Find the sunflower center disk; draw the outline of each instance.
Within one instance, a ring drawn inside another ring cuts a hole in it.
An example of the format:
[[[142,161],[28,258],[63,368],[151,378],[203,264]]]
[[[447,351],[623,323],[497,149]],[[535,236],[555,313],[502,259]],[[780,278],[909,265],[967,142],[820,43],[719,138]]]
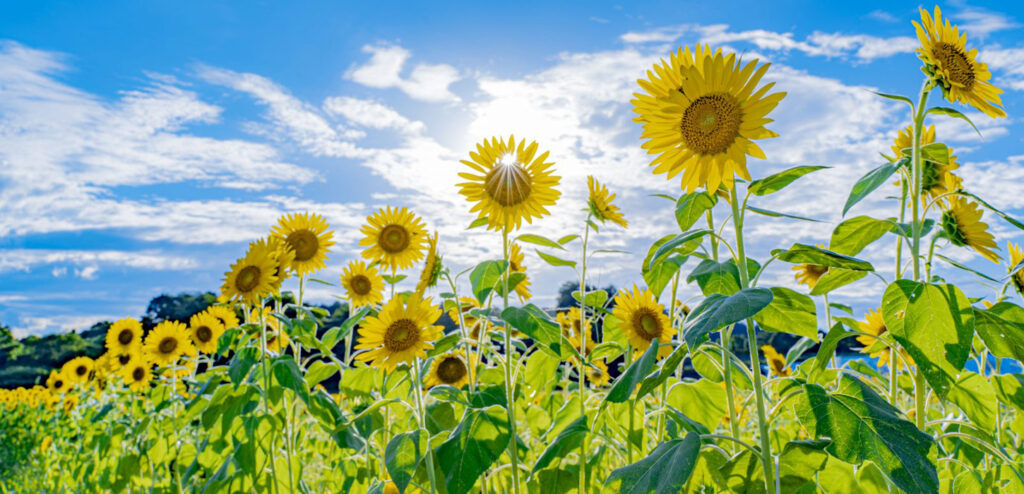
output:
[[[378,237],[379,246],[386,252],[393,254],[402,252],[410,245],[410,237],[409,233],[404,226],[396,224],[392,224],[384,227],[381,231]]]
[[[637,313],[634,317],[634,328],[640,336],[647,340],[652,340],[657,337],[660,337],[662,329],[656,315],[648,311],[643,311]]]
[[[358,275],[353,277],[350,283],[353,292],[357,294],[362,296],[366,295],[370,293],[372,288],[372,284],[366,276],[362,275]]]
[[[84,376],[88,371],[88,370],[86,366],[80,366],[76,367],[75,371],[78,376]]]
[[[968,92],[972,89],[975,79],[975,75],[973,66],[964,53],[953,45],[948,43],[938,43],[933,50],[934,55],[941,61],[941,67],[946,69],[952,82],[962,85]]]
[[[385,332],[384,339],[384,344],[387,350],[391,352],[399,352],[413,347],[419,340],[420,334],[420,330],[412,320],[406,319],[400,319],[389,325]]]
[[[123,366],[127,364],[131,359],[131,355],[127,354],[123,354],[116,357],[118,358],[118,362]]]
[[[146,370],[141,367],[136,367],[132,372],[132,376],[135,381],[141,381],[145,376],[145,371]]]
[[[727,94],[711,94],[694,99],[684,111],[680,126],[683,138],[688,148],[702,155],[710,155],[722,153],[728,150],[738,137],[742,116],[741,108],[735,98]]]
[[[507,207],[519,205],[528,199],[532,192],[531,178],[522,165],[517,162],[507,164],[499,162],[485,175],[484,188],[490,198],[502,206]]]
[[[208,342],[212,339],[213,334],[211,329],[206,326],[202,326],[197,329],[195,333],[198,340],[203,343]]]
[[[295,252],[295,261],[305,261],[314,257],[318,250],[319,246],[319,241],[316,235],[312,232],[308,230],[300,230],[292,233],[287,236],[286,241],[288,245]]]
[[[455,383],[462,379],[467,374],[467,369],[465,365],[460,359],[451,357],[441,362],[437,370],[437,374],[441,381],[450,384]]]
[[[176,350],[178,346],[177,338],[172,337],[168,337],[161,340],[158,346],[159,351],[163,354],[170,354]]]
[[[251,291],[258,286],[261,275],[261,269],[255,266],[247,266],[239,272],[236,278],[235,284],[238,290],[243,293]]]
[[[117,340],[122,345],[126,345],[130,344],[134,337],[134,333],[131,330],[125,329],[118,333]]]

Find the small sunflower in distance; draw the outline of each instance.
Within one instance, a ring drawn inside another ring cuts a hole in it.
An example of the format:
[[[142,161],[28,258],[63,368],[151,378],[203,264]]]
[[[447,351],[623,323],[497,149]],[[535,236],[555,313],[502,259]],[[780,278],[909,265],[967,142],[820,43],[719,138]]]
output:
[[[677,331],[672,327],[665,312],[665,307],[657,301],[652,292],[647,289],[640,289],[634,284],[632,291],[621,289],[614,299],[615,307],[612,312],[613,316],[618,319],[631,345],[638,351],[646,351],[656,337],[661,345],[658,351],[658,358],[666,357],[672,350],[671,345],[667,345]]]
[[[62,372],[55,370],[51,370],[46,382],[46,385],[52,392],[59,393],[66,391],[69,385],[69,381],[66,375]]]
[[[820,278],[826,274],[830,269],[826,266],[804,263],[791,268],[795,272],[794,277],[798,283],[806,285],[812,290],[813,290]],[[817,247],[824,248],[823,244],[817,244]]]
[[[294,258],[289,267],[300,276],[314,272],[325,267],[329,247],[335,244],[332,240],[333,234],[323,216],[313,213],[306,212],[282,216],[271,232],[271,236],[283,242],[294,254]]]
[[[375,267],[368,267],[364,261],[350,261],[340,276],[342,284],[346,290],[347,298],[353,308],[380,303],[383,299],[385,285],[383,277]]]
[[[989,82],[991,75],[986,64],[977,61],[977,49],[966,50],[966,35],[960,33],[959,28],[946,19],[944,24],[940,9],[936,5],[933,18],[926,9],[921,9],[921,23],[913,22],[921,47],[917,49],[918,56],[925,65],[924,70],[942,90],[944,96],[948,101],[968,104],[994,118],[1006,117],[1000,96],[1003,91]]]
[[[872,346],[878,341],[879,337],[888,331],[882,315],[880,309],[871,309],[865,316],[865,320],[859,323],[859,329],[863,334],[856,336],[856,341],[864,346],[861,350],[862,353],[868,353]],[[870,356],[877,359],[879,367],[890,365],[889,359],[890,355],[888,346],[881,351],[870,353]],[[911,357],[907,354],[905,350],[900,350],[904,358],[913,365]],[[897,365],[900,369],[904,367],[903,360],[897,358]]]
[[[198,350],[204,353],[212,353],[216,352],[218,344],[218,340],[225,330],[223,325],[218,318],[207,312],[202,312],[191,316],[189,323],[189,331],[193,343]]]
[[[418,294],[422,295],[426,289],[436,285],[442,268],[441,258],[437,251],[437,246],[438,236],[436,232],[432,236],[427,238],[428,248],[425,259],[424,266],[415,290]]]
[[[233,308],[223,305],[210,305],[205,311],[219,320],[226,330],[240,326],[240,322]]]
[[[1011,270],[1023,261],[1024,261],[1024,253],[1019,246],[1009,242],[1008,247],[1008,251],[1010,255],[1010,268]],[[1021,269],[1012,275],[1012,280],[1018,292],[1024,297],[1024,269]]]
[[[443,327],[435,324],[441,314],[441,310],[433,305],[430,298],[424,299],[411,295],[403,302],[401,297],[392,298],[376,317],[372,316],[365,318],[359,330],[360,336],[355,349],[368,351],[357,354],[355,359],[365,362],[372,362],[373,366],[389,371],[393,370],[399,363],[412,363],[416,357],[426,358],[426,350],[433,348],[433,343],[441,334]]]
[[[615,194],[610,194],[607,188],[601,184],[592,176],[588,176],[588,188],[589,192],[588,201],[588,206],[592,214],[599,220],[603,222],[610,221],[624,228],[627,228],[628,223],[618,207],[611,202],[615,199]]]
[[[764,152],[752,140],[778,136],[763,126],[772,121],[766,116],[786,94],[781,92],[767,94],[775,83],[769,83],[758,89],[757,86],[770,64],[757,67],[758,59],[741,66],[734,53],[726,56],[718,52],[689,67],[683,68],[680,88],[657,100],[660,104],[637,118],[643,125],[642,138],[647,141],[641,146],[656,156],[651,163],[656,174],[664,173],[671,179],[682,172],[681,188],[689,193],[700,187],[715,192],[721,185],[731,190],[736,175],[744,179],[751,179],[746,164],[747,155],[762,159],[766,158]]]
[[[528,223],[549,213],[547,207],[553,206],[562,194],[556,189],[561,178],[552,174],[553,163],[547,162],[548,152],[537,154],[538,146],[536,142],[527,143],[525,139],[517,142],[513,135],[506,140],[494,137],[477,144],[475,152],[470,152],[470,160],[460,161],[471,168],[471,172],[460,172],[459,176],[469,181],[459,184],[459,193],[474,204],[469,212],[478,214],[478,218],[488,218],[488,229],[513,231],[519,228],[524,220]]]
[[[273,274],[276,268],[274,259],[270,251],[255,242],[250,247],[245,256],[234,263],[226,274],[222,285],[220,298],[222,302],[233,301],[241,301],[248,304],[255,304],[260,302],[262,298],[273,292],[278,278]]]
[[[116,355],[133,351],[141,347],[142,341],[143,329],[141,324],[137,319],[131,318],[123,318],[113,323],[108,330],[105,339],[105,344],[108,351]]]
[[[662,100],[667,97],[673,91],[681,90],[683,77],[683,70],[696,64],[701,66],[705,57],[711,55],[710,46],[697,44],[692,53],[690,47],[679,47],[676,52],[671,53],[667,61],[663,59],[648,70],[646,79],[640,78],[636,83],[646,92],[633,94],[635,99],[631,100],[634,112],[638,114],[634,121],[640,123],[646,121],[644,116],[657,112],[664,104]],[[714,54],[719,54],[722,49],[718,49]]]
[[[953,153],[953,149],[949,147],[949,163],[942,164],[927,160],[922,160],[922,180],[921,187],[922,195],[929,195],[934,198],[959,189],[962,180],[952,172],[960,167]],[[900,130],[891,148],[897,159],[904,155],[903,150],[913,147],[912,132],[912,126],[908,126]],[[921,142],[922,147],[935,142],[935,127],[933,125],[922,129]]]
[[[406,208],[393,208],[389,206],[376,211],[367,218],[367,223],[360,230],[366,236],[359,242],[359,246],[367,248],[361,253],[364,258],[377,261],[393,270],[410,268],[423,257],[423,246],[426,235],[426,230],[422,220]]]
[[[598,387],[606,385],[610,382],[610,375],[607,366],[603,360],[595,360],[590,363],[592,367],[588,367],[585,372],[586,380],[591,386]]]
[[[470,379],[470,371],[464,353],[460,350],[456,350],[439,356],[434,359],[424,380],[424,384],[428,387],[432,387],[440,385],[448,385],[457,388],[461,388],[469,383]]]
[[[527,269],[523,262],[525,257],[520,247],[517,243],[513,242],[510,244],[509,257],[509,265],[508,270],[510,274],[520,273],[524,275],[521,281],[515,285],[514,291],[522,302],[530,299],[532,296],[529,289],[530,285],[530,280],[525,275]]]
[[[194,353],[194,348],[190,340],[188,331],[185,325],[176,321],[165,321],[160,323],[146,336],[143,347],[144,355],[147,360],[159,366],[165,366],[175,363],[182,355]]]
[[[778,353],[774,347],[770,345],[762,345],[760,349],[767,361],[771,374],[782,377],[790,376],[792,372],[787,366],[786,360],[784,356]]]
[[[980,221],[983,213],[977,202],[969,202],[960,196],[955,198],[948,198],[947,207],[942,213],[941,224],[946,235],[952,244],[962,247],[970,247],[986,258],[996,263],[1000,262],[1001,257],[994,251],[998,249],[992,234],[988,232],[988,225]]]
[[[146,360],[142,354],[138,354],[127,363],[121,370],[121,376],[125,383],[132,391],[139,392],[148,388],[153,377],[152,364]]]
[[[77,384],[88,382],[91,378],[95,363],[93,359],[84,356],[80,356],[70,360],[63,365],[60,372],[67,378],[70,383]]]

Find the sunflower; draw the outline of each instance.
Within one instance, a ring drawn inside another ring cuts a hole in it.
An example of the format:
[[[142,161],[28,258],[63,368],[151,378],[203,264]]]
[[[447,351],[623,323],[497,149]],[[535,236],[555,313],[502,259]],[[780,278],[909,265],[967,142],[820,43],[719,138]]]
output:
[[[790,376],[792,372],[787,366],[786,360],[784,356],[778,353],[774,347],[770,345],[762,345],[760,348],[767,361],[771,374],[782,377]]]
[[[118,372],[126,366],[134,358],[141,358],[142,354],[142,346],[140,343],[139,347],[131,350],[115,354],[109,352],[105,355],[109,355],[110,372]]]
[[[426,358],[426,350],[433,347],[432,342],[440,336],[443,327],[434,324],[440,316],[441,310],[433,305],[430,298],[422,299],[414,294],[406,299],[405,303],[398,297],[391,299],[376,317],[372,316],[366,318],[359,329],[360,335],[356,350],[369,350],[356,355],[357,359],[388,371],[393,370],[400,362],[411,363],[416,358]]]
[[[610,381],[610,375],[607,366],[603,360],[595,360],[590,363],[592,367],[588,367],[585,372],[586,380],[591,386],[598,387],[608,384]]]
[[[291,277],[290,268],[295,262],[296,251],[291,248],[285,241],[278,237],[270,236],[265,241],[270,254],[274,261],[275,265],[274,274],[277,278],[274,284],[274,290],[278,292],[284,280]]]
[[[141,347],[141,343],[143,331],[142,325],[137,319],[131,318],[123,318],[113,323],[109,328],[106,334],[105,343],[107,350],[115,355],[135,350]]]
[[[922,195],[928,194],[933,198],[937,197],[960,188],[962,180],[952,172],[960,167],[953,154],[953,149],[949,147],[949,163],[942,164],[928,160],[922,160],[922,180],[921,187]],[[897,158],[903,155],[903,150],[913,147],[912,127],[908,126],[899,130],[891,148]],[[921,142],[922,146],[935,143],[935,127],[933,125],[922,129]]]
[[[332,240],[333,232],[328,230],[329,226],[324,218],[318,214],[305,212],[286,215],[279,218],[278,223],[271,231],[271,236],[284,243],[294,254],[294,258],[291,262],[289,267],[299,275],[304,275],[325,267],[329,247],[335,244]]]
[[[865,320],[859,323],[859,328],[862,333],[867,333],[856,336],[856,340],[863,345],[861,353],[868,353],[869,349],[878,341],[878,337],[887,332],[887,328],[882,315],[880,309],[871,309],[865,316]],[[889,359],[890,355],[888,348],[870,354],[871,357],[877,359],[879,367],[890,365]],[[905,359],[913,365],[913,361],[906,351],[901,349],[900,351]],[[900,369],[904,367],[903,360],[897,359],[897,364]]]
[[[192,342],[198,350],[204,353],[212,353],[216,352],[218,344],[218,340],[225,330],[223,325],[218,318],[207,312],[202,312],[191,316],[189,323],[189,330]]]
[[[274,273],[276,262],[270,250],[265,248],[265,244],[252,243],[245,256],[234,263],[226,274],[221,289],[220,301],[224,302],[239,300],[248,304],[255,304],[260,302],[262,298],[273,292],[277,279]]]
[[[594,348],[595,344],[592,337],[591,326],[591,322],[589,318],[584,321],[578,308],[574,307],[565,312],[556,313],[556,319],[564,336],[577,350],[582,352],[581,340],[585,339],[586,343],[586,353],[588,354]]]
[[[442,268],[441,262],[441,258],[437,251],[437,246],[438,236],[436,231],[433,236],[427,238],[428,248],[425,260],[424,267],[416,287],[416,292],[422,295],[426,289],[436,285]]]
[[[364,261],[350,261],[340,275],[341,281],[347,292],[347,298],[353,308],[380,303],[383,299],[384,279],[376,268],[372,266],[368,267]]]
[[[1004,92],[989,82],[991,75],[986,64],[977,61],[977,49],[966,50],[966,35],[960,34],[959,28],[946,19],[944,24],[939,6],[935,6],[934,20],[925,9],[921,9],[921,23],[914,22],[917,36],[921,43],[921,47],[917,49],[918,56],[925,65],[924,70],[941,89],[945,98],[951,102],[965,103],[976,108],[993,118],[1006,117],[999,94]]]
[[[727,56],[717,53],[703,57],[701,63],[682,68],[681,87],[656,100],[658,104],[646,109],[637,120],[643,122],[642,138],[648,140],[641,146],[657,156],[651,163],[656,174],[666,173],[669,179],[682,172],[681,188],[690,193],[700,186],[714,192],[721,185],[732,189],[735,174],[749,181],[750,175],[746,166],[746,155],[765,159],[764,152],[751,140],[778,136],[775,132],[765,129],[764,125],[772,121],[766,117],[786,93],[766,93],[775,83],[756,88],[770,64],[757,67],[758,59],[741,66],[734,53]]]
[[[194,353],[194,348],[188,336],[188,331],[185,325],[176,321],[165,321],[160,323],[146,336],[143,349],[146,359],[158,366],[165,366],[175,363],[182,355]]]
[[[358,245],[367,248],[361,253],[364,258],[377,261],[393,270],[409,268],[423,258],[423,245],[426,234],[425,226],[420,218],[406,208],[393,208],[389,206],[378,210],[366,218],[368,223],[360,229],[365,236]]]
[[[272,315],[274,311],[269,307],[262,307],[262,309],[253,308],[250,314],[250,322],[258,325],[262,321],[266,335],[266,350],[269,352],[281,353],[284,348],[286,348],[290,341],[287,333],[283,328],[281,321]]]
[[[993,251],[998,249],[992,234],[987,231],[988,225],[980,221],[983,214],[977,202],[969,202],[960,196],[955,198],[947,198],[947,209],[942,213],[941,223],[947,237],[951,243],[957,246],[966,246],[975,250],[986,258],[996,263],[1000,262],[1001,257]]]
[[[588,176],[588,187],[589,191],[588,206],[592,214],[598,219],[603,222],[610,221],[626,229],[628,223],[618,207],[612,203],[616,196],[610,193],[606,187],[595,180],[593,176]]]
[[[1008,243],[1008,249],[1010,256],[1010,267],[1011,269],[1016,266],[1022,261],[1024,261],[1024,251],[1021,250],[1020,247],[1012,243]],[[1014,273],[1012,277],[1012,280],[1016,288],[1020,294],[1024,295],[1024,268]]]
[[[225,329],[231,329],[239,326],[240,322],[236,314],[234,309],[228,306],[220,305],[211,305],[204,311],[218,319]]]
[[[521,273],[525,276],[520,282],[516,284],[514,290],[521,302],[528,300],[532,297],[529,289],[530,283],[529,278],[525,277],[526,267],[523,263],[524,259],[524,255],[520,247],[516,242],[511,242],[509,252],[509,264],[508,269],[509,275],[516,273]]]
[[[66,390],[70,383],[66,375],[61,371],[53,370],[50,373],[45,384],[53,393],[60,393]]]
[[[794,276],[798,283],[807,285],[811,289],[813,289],[820,278],[828,272],[829,268],[826,266],[811,264],[801,264],[792,268],[792,270],[796,272]]]
[[[489,229],[510,231],[518,229],[524,219],[528,223],[549,213],[546,207],[553,206],[561,194],[556,188],[561,178],[552,174],[553,163],[547,162],[548,152],[537,155],[538,146],[536,142],[529,143],[524,139],[517,142],[513,135],[506,140],[494,137],[477,144],[475,152],[470,152],[470,160],[460,161],[471,168],[471,172],[460,172],[459,176],[467,180],[459,185],[461,194],[470,202],[475,203],[469,211],[478,213],[478,218],[487,218]]]
[[[711,54],[710,46],[697,44],[692,53],[689,47],[679,47],[676,52],[671,53],[668,61],[662,59],[659,64],[655,64],[652,69],[647,71],[647,79],[637,79],[637,83],[646,93],[633,93],[634,98],[631,102],[633,106],[633,111],[639,115],[634,118],[635,122],[642,123],[646,121],[645,116],[655,113],[663,106],[663,99],[667,98],[672,91],[682,91],[683,73],[684,69],[697,65],[702,66],[704,59]],[[721,53],[721,48],[715,51],[716,55]]]
[[[457,388],[461,388],[469,383],[470,379],[470,370],[464,354],[461,350],[456,350],[439,356],[434,359],[426,376],[424,382],[427,387],[433,387],[439,385],[449,385]]]
[[[81,356],[70,360],[62,366],[61,372],[68,380],[70,384],[78,384],[87,382],[91,379],[95,364],[94,360],[85,356]]]
[[[152,364],[145,359],[143,355],[138,354],[122,369],[121,376],[127,386],[132,390],[137,392],[145,390],[149,385],[153,377],[152,368]]]
[[[658,303],[652,292],[647,289],[639,289],[634,284],[632,292],[622,288],[614,299],[615,307],[612,313],[621,323],[631,345],[638,351],[645,351],[656,337],[661,345],[658,351],[659,358],[666,356],[673,350],[668,344],[677,331],[671,325],[662,304]]]

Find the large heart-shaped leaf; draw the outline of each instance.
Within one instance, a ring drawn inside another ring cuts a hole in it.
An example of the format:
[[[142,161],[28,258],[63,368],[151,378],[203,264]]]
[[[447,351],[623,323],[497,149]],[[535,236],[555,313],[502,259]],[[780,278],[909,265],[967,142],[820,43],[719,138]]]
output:
[[[763,330],[774,332],[783,332],[807,337],[817,341],[818,335],[816,308],[813,299],[806,295],[784,287],[771,287],[772,298],[771,303],[757,314],[754,319]]]
[[[399,492],[403,492],[411,481],[422,458],[420,446],[420,430],[415,430],[408,432],[396,434],[386,446],[384,460],[386,468]]]
[[[958,378],[949,392],[947,398],[959,407],[976,426],[990,433],[995,431],[996,421],[996,416],[998,412],[998,401],[993,387],[985,377],[973,372],[966,372]]]
[[[555,460],[563,457],[567,454],[578,449],[582,443],[589,429],[586,416],[582,416],[577,419],[561,430],[554,440],[545,449],[536,462],[530,474],[532,476],[538,471],[547,467]]]
[[[439,462],[440,470],[445,473],[445,485],[449,494],[466,494],[472,489],[478,479],[508,448],[511,437],[508,419],[508,413],[502,406],[495,405],[485,408],[467,408],[461,422],[450,434],[447,440],[437,448],[435,456]]]
[[[715,196],[706,192],[694,192],[680,196],[676,204],[675,213],[676,220],[681,232],[685,232],[691,228],[708,210],[714,206],[717,200]]]
[[[473,292],[476,298],[481,304],[484,303],[490,293],[494,290],[496,285],[503,275],[506,270],[507,262],[504,260],[489,260],[479,264],[474,268],[470,274],[470,279]]]
[[[638,360],[634,362],[618,377],[606,396],[604,401],[615,403],[622,403],[629,399],[637,385],[651,372],[657,359],[657,355],[659,348],[659,343],[656,337],[647,349]]]
[[[676,439],[660,444],[648,456],[633,464],[613,470],[609,475],[605,483],[621,480],[619,492],[631,494],[675,494],[680,492],[696,466],[701,444],[700,435],[690,431],[683,439]]]
[[[699,306],[692,311],[685,321],[683,332],[685,342],[691,348],[695,348],[705,335],[726,326],[754,316],[771,303],[773,299],[772,291],[765,288],[747,288],[729,296],[718,294],[712,294],[705,298]]]

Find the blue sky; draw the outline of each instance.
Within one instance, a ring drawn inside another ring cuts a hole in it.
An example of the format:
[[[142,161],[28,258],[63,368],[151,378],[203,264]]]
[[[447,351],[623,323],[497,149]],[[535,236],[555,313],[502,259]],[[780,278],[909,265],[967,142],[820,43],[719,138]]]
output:
[[[563,179],[563,198],[550,216],[525,231],[555,236],[580,229],[588,173],[609,184],[632,225],[627,232],[608,227],[595,240],[598,248],[623,249],[633,254],[596,260],[593,281],[621,286],[639,280],[639,265],[649,243],[676,228],[670,212],[650,193],[678,193],[678,184],[649,174],[628,102],[643,71],[677,46],[705,42],[774,64],[767,77],[789,94],[772,115],[780,137],[763,145],[769,159],[750,165],[755,177],[802,163],[833,166],[756,205],[821,219],[832,226],[852,182],[878,164],[897,128],[907,123],[906,107],[874,97],[870,90],[910,94],[921,84],[912,25],[919,4],[904,2],[653,2],[496,5],[483,2],[383,3],[353,2],[34,2],[5,2],[0,11],[0,320],[22,336],[85,327],[94,321],[140,314],[151,297],[166,292],[217,290],[224,269],[285,212],[311,210],[327,215],[339,241],[321,278],[335,282],[345,261],[358,256],[357,231],[366,215],[385,204],[410,206],[441,234],[441,251],[457,270],[495,254],[500,244],[493,234],[462,231],[472,218],[455,189],[461,159],[480,138],[511,133],[536,140],[550,152]],[[958,152],[966,186],[999,206],[1024,217],[1024,173],[1019,116],[1024,110],[1024,11],[1010,3],[940,3],[990,65],[1010,117],[996,121],[965,109],[983,131],[982,140],[963,122],[940,122],[938,135]],[[756,217],[748,233],[755,258],[794,241],[825,242],[829,228]],[[531,250],[526,261],[540,303],[549,302],[572,272],[545,267]],[[878,282],[861,282],[836,297],[859,308],[877,305]],[[893,215],[893,205],[880,194],[858,206],[854,214]],[[996,275],[1004,269],[963,250],[946,250],[946,254]],[[891,279],[890,242],[864,252]],[[787,266],[776,266],[762,278],[766,283],[793,285]],[[1001,246],[1020,234],[986,214]],[[316,285],[309,296],[329,302],[337,290]],[[974,283],[972,296],[990,293]],[[958,277],[944,265],[939,274]]]

